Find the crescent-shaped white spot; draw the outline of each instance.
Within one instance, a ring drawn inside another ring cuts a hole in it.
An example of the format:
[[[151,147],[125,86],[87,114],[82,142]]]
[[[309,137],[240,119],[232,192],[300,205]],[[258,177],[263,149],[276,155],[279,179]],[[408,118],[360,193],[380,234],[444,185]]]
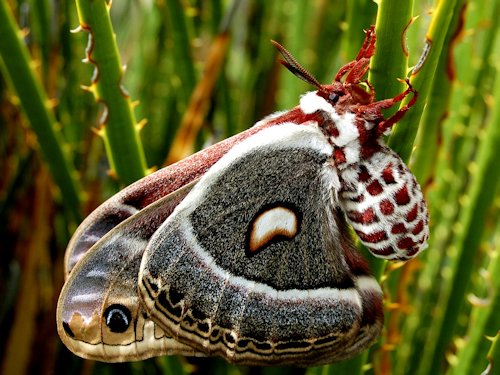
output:
[[[277,236],[292,238],[297,234],[299,222],[297,215],[291,208],[281,206],[277,206],[262,212],[253,220],[250,230],[249,241],[248,247],[251,253],[254,253],[265,246]]]

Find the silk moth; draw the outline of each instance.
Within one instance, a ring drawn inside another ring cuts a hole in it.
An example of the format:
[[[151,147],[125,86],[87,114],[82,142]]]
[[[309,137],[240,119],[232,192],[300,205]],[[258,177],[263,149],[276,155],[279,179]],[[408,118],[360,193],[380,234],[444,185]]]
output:
[[[126,188],[104,203],[83,221],[70,242],[65,259],[67,278],[58,302],[57,323],[60,337],[68,348],[82,357],[112,362],[138,360],[158,355],[177,354],[204,356],[220,356],[233,363],[257,365],[318,365],[351,358],[371,345],[378,337],[383,325],[382,292],[363,258],[358,252],[349,230],[350,224],[361,241],[375,256],[393,260],[408,260],[425,248],[428,235],[428,214],[421,190],[415,178],[398,155],[384,144],[383,137],[415,102],[417,94],[409,83],[405,91],[391,99],[376,101],[373,87],[363,79],[375,50],[375,34],[372,26],[366,33],[366,39],[356,59],[341,68],[331,84],[321,84],[310,74],[278,43],[273,42],[283,57],[282,64],[316,89],[303,95],[297,107],[271,115],[247,130],[154,173]],[[386,120],[381,111],[397,104],[411,95],[408,103]]]

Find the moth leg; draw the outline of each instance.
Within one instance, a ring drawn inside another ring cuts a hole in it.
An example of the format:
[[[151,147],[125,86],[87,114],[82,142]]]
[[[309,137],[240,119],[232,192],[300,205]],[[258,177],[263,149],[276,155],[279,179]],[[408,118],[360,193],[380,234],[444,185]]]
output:
[[[359,106],[355,109],[357,113],[363,114],[364,118],[369,118],[373,120],[382,118],[382,121],[379,122],[377,126],[377,136],[382,135],[402,118],[409,108],[411,108],[415,103],[419,94],[410,83],[407,78],[405,81],[408,87],[405,91],[392,98],[387,99],[364,105]],[[405,99],[410,93],[413,95],[409,102],[403,106],[392,116],[384,120],[381,110],[389,108]]]
[[[388,107],[381,107],[384,108],[388,108],[396,103],[400,102],[407,96],[412,92],[412,97],[408,103],[403,106],[393,115],[387,119],[379,123],[377,127],[377,131],[379,135],[383,134],[401,119],[408,110],[410,108],[415,104],[418,97],[418,93],[413,87],[410,83],[408,79],[406,79],[407,89],[395,97],[387,100],[389,103]],[[376,104],[381,102],[377,102]]]
[[[355,60],[352,61],[342,66],[335,77],[334,81],[340,81],[344,75],[348,73],[345,82],[350,83],[358,83],[361,79],[368,69],[368,65],[371,57],[375,54],[375,46],[376,36],[374,32],[374,27],[372,26],[367,30],[365,40]]]
[[[362,57],[369,58],[374,55],[375,49],[376,35],[374,30],[374,26],[372,25],[367,31],[366,29],[366,34],[365,39],[361,48],[357,55],[356,60],[358,60]]]

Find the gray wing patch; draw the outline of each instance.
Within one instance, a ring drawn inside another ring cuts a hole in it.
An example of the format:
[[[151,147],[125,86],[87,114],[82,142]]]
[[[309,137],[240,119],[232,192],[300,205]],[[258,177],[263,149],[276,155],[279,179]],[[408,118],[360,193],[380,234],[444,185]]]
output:
[[[352,238],[339,230],[345,230],[345,219],[338,210],[334,192],[327,190],[334,185],[324,181],[324,171],[328,171],[331,148],[319,130],[311,126],[284,124],[261,132],[237,146],[209,170],[196,187],[152,237],[144,254],[139,275],[139,292],[152,319],[179,340],[209,355],[222,355],[227,361],[245,364],[288,364],[317,365],[351,357],[369,345],[379,334],[382,324],[381,291],[375,280],[368,275],[361,259],[350,254],[354,247]]]

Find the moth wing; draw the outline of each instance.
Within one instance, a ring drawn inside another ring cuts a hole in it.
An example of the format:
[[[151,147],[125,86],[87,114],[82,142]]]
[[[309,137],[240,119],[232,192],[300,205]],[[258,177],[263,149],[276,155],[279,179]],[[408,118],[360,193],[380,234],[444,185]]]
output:
[[[66,276],[85,253],[101,238],[120,223],[139,212],[152,203],[202,176],[209,168],[235,145],[254,134],[273,125],[273,119],[279,114],[274,114],[260,121],[251,128],[194,154],[189,157],[149,175],[127,187],[109,199],[92,212],[79,226],[72,237],[66,251],[65,258],[65,272]]]
[[[110,231],[124,221],[137,214],[146,207],[197,179],[202,175],[202,170],[187,170],[183,176],[179,176],[179,166],[173,165],[147,176],[124,189],[110,198],[93,211],[79,226],[73,235],[67,247],[65,255],[65,272],[66,278],[73,268],[89,249]],[[176,205],[169,204],[172,208]]]
[[[201,355],[189,346],[176,341],[150,320],[142,306],[137,293],[137,284],[140,262],[148,241],[153,233],[170,214],[174,208],[188,193],[197,181],[195,181],[159,200],[124,221],[106,234],[88,251],[74,267],[61,291],[57,308],[57,326],[59,335],[66,346],[73,352],[81,357],[109,362],[115,362],[139,360],[154,356],[176,354]]]
[[[269,365],[280,364],[316,365],[350,358],[370,345],[379,336],[383,318],[380,287],[355,249],[337,202],[338,177],[331,163],[332,148],[316,124],[311,122],[306,125],[287,123],[264,130],[237,145],[209,170],[152,237],[143,256],[139,278],[139,291],[151,318],[174,337],[203,352],[222,356],[228,361],[243,364]]]

